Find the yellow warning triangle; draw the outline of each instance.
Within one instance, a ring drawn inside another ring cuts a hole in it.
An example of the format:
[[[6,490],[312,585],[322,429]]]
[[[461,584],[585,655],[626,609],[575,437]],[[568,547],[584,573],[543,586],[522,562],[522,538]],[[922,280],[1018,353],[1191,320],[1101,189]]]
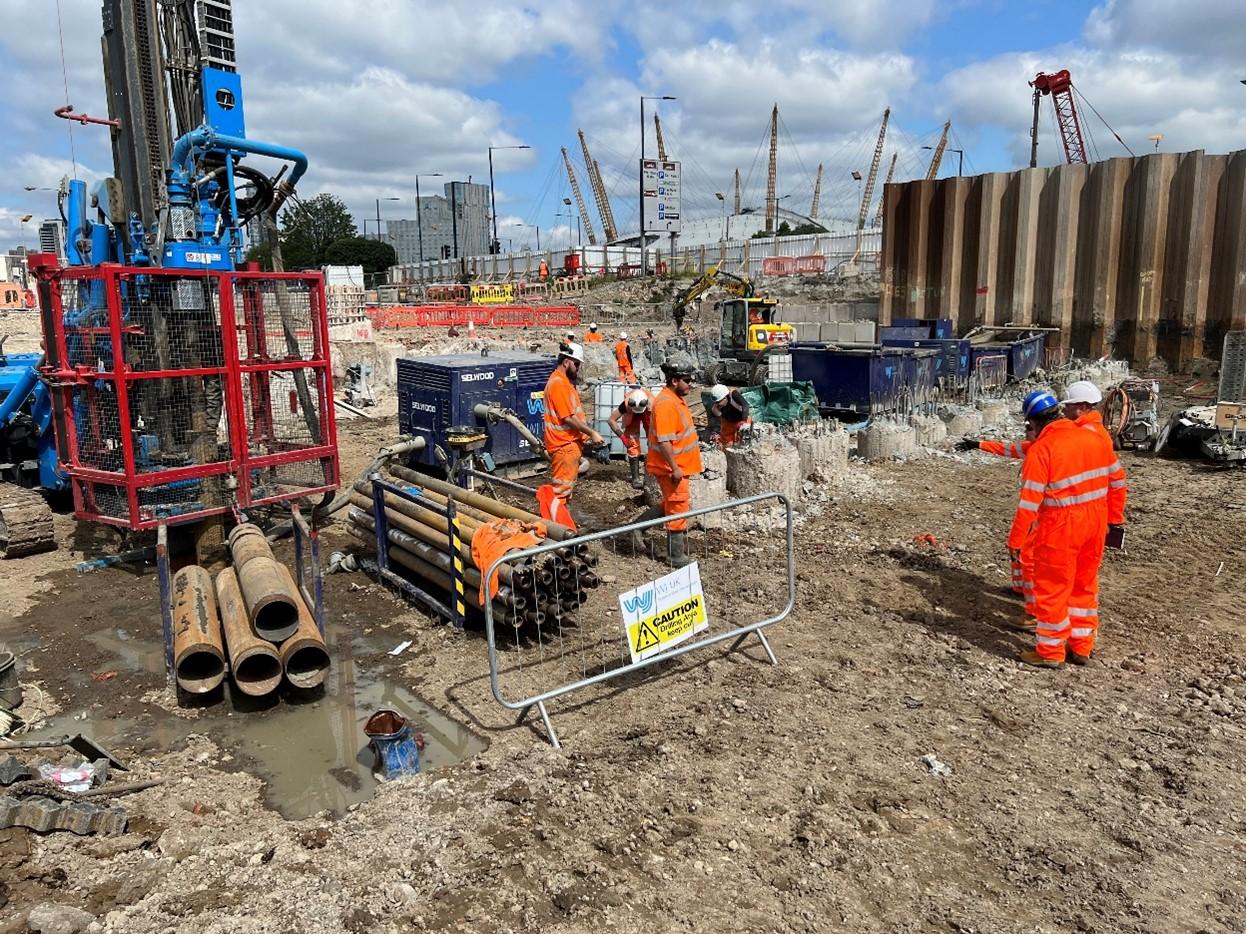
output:
[[[649,627],[647,621],[641,621],[638,626],[636,637],[636,643],[634,651],[637,654],[659,644],[659,639]]]

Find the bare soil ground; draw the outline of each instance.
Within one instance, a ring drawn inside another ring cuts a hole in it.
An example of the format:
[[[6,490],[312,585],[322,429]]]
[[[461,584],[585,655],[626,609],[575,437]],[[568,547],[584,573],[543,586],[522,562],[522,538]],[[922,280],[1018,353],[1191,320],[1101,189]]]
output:
[[[1246,501],[1240,473],[1125,454],[1132,481],[1129,553],[1112,557],[1103,572],[1103,638],[1092,667],[1035,672],[1013,661],[1023,641],[1001,625],[1020,608],[1001,591],[1007,572],[1001,545],[1015,503],[1016,467],[999,461],[937,458],[856,469],[887,496],[835,497],[797,532],[798,600],[793,616],[770,631],[780,665],[770,667],[758,647],[693,654],[635,682],[552,705],[565,750],[548,747],[538,726],[520,725],[490,697],[483,640],[435,624],[357,574],[327,578],[328,612],[361,629],[416,641],[400,659],[367,659],[483,735],[491,745],[472,761],[387,785],[342,817],[287,821],[266,805],[262,784],[223,746],[196,732],[195,710],[170,712],[158,659],[123,666],[116,650],[81,638],[99,625],[159,628],[154,575],[116,569],[78,578],[70,568],[75,524],[60,521],[62,552],[0,566],[0,638],[18,642],[47,694],[67,709],[87,708],[91,718],[144,718],[145,738],[124,750],[136,760],[129,780],[159,774],[167,784],[123,799],[132,823],[122,837],[90,839],[0,830],[0,931],[23,931],[30,908],[44,902],[82,908],[96,918],[91,931],[156,932],[626,931],[1239,931],[1246,929],[1245,660],[1241,651]],[[391,419],[341,423],[344,477],[356,473],[397,428]],[[624,490],[618,468],[583,485],[583,506],[612,517]],[[748,572],[741,559],[701,559],[707,582],[724,584]],[[773,560],[782,541],[755,537],[736,545]],[[921,760],[929,753],[952,770],[939,778]],[[339,530],[328,531],[329,546],[350,540]]]

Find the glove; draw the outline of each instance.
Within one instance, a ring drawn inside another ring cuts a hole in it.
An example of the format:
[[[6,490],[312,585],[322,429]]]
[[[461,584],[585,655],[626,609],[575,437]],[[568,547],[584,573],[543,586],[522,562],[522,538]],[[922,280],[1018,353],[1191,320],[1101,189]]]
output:
[[[1109,524],[1105,542],[1105,547],[1115,549],[1123,549],[1124,545],[1124,526],[1120,524]]]
[[[977,440],[969,439],[962,439],[956,443],[955,447],[957,451],[964,452],[979,450],[979,444]]]
[[[610,462],[610,445],[602,445],[594,450],[594,457],[599,463],[606,464]]]

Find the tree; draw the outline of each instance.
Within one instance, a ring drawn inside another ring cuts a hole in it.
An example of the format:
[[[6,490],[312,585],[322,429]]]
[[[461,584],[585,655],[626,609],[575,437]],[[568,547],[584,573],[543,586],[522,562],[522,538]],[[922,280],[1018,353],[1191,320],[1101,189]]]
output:
[[[341,265],[362,265],[365,274],[370,275],[386,271],[397,263],[397,255],[392,245],[385,242],[355,236],[340,239],[329,245],[324,254],[324,264]]]
[[[286,209],[281,216],[283,261],[288,270],[304,269],[325,265],[328,247],[337,241],[357,237],[357,228],[344,202],[335,196],[325,193]]]

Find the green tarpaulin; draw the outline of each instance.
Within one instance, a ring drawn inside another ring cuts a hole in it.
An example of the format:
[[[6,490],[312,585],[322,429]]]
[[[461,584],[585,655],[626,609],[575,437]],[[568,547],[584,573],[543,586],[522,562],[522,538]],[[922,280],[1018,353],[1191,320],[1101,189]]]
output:
[[[743,387],[739,391],[750,406],[752,420],[756,423],[767,423],[786,426],[805,421],[815,421],[819,418],[816,395],[812,382],[768,382],[761,386]],[[707,410],[712,403],[707,392],[703,396]]]

